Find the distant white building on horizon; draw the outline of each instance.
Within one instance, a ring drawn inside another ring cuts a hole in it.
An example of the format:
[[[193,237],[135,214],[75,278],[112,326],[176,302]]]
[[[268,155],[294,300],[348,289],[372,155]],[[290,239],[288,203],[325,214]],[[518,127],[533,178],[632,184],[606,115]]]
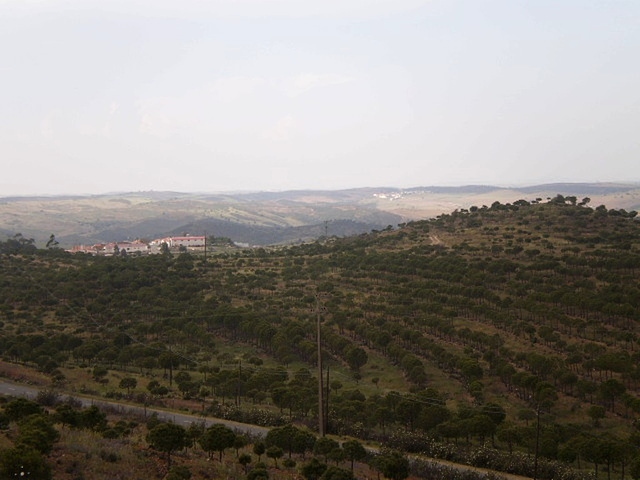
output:
[[[164,243],[170,248],[177,248],[181,247],[192,248],[204,247],[206,242],[206,237],[202,236],[182,236],[178,237],[166,237],[159,239],[154,240],[151,242],[151,246],[158,247]]]
[[[133,242],[116,242],[105,244],[101,252],[105,255],[112,255],[118,252],[118,253],[127,252],[127,254],[140,253],[148,253],[149,249],[149,245],[145,243],[138,241]]]
[[[175,237],[166,237],[153,240],[148,244],[139,240],[133,241],[112,242],[104,244],[95,244],[91,246],[79,245],[73,247],[67,251],[71,253],[84,253],[94,255],[100,255],[109,256],[126,253],[127,254],[156,254],[161,253],[161,248],[162,244],[166,244],[170,249],[177,249],[183,247],[189,249],[205,248],[206,244],[206,237],[202,236],[177,236]]]

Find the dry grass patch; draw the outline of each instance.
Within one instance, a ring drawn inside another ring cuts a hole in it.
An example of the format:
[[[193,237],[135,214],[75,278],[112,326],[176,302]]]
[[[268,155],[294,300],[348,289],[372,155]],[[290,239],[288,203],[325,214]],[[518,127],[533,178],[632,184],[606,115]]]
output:
[[[27,383],[42,386],[47,385],[51,382],[48,377],[42,373],[32,368],[17,364],[10,363],[0,360],[0,377],[5,378],[11,381],[23,383]]]
[[[118,479],[141,480],[160,478],[164,464],[158,457],[155,452],[149,451],[146,445],[138,441],[105,439],[93,432],[82,430],[65,430],[61,430],[61,438],[54,449],[50,456],[50,463],[55,472],[54,478],[62,480],[113,480]]]

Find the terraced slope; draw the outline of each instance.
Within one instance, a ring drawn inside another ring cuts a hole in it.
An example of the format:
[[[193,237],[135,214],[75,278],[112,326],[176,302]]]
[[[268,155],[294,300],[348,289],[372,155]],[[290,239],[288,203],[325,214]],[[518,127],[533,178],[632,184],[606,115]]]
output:
[[[76,374],[78,366],[140,372],[140,388],[153,378],[176,396],[203,397],[208,403],[231,398],[237,406],[250,402],[270,412],[313,424],[317,405],[315,332],[318,314],[322,320],[322,345],[330,371],[329,429],[334,432],[383,439],[408,450],[426,448],[426,437],[442,442],[429,453],[450,456],[497,435],[497,448],[533,453],[537,436],[540,457],[615,465],[631,461],[638,436],[634,424],[639,413],[640,227],[633,212],[589,206],[588,199],[558,196],[545,203],[521,201],[477,207],[368,234],[277,249],[251,249],[204,259],[185,254],[176,257],[118,258],[73,257],[50,251],[1,256],[3,276],[0,282],[2,333],[0,348],[6,360],[36,365],[62,384],[80,380],[115,396],[115,391]],[[601,455],[606,441],[617,445],[608,458]],[[541,421],[540,434],[536,433],[536,418]]]

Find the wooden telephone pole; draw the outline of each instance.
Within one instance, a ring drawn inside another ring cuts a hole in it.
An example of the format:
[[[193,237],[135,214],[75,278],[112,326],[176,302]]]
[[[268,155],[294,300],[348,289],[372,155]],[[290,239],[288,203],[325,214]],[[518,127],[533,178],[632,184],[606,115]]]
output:
[[[321,315],[319,294],[316,294],[316,311],[317,333],[317,353],[318,375],[318,399],[319,429],[318,429],[320,437],[324,437],[326,432],[325,426],[324,403],[323,373],[321,343]]]
[[[207,259],[207,233],[205,229],[204,236],[204,263],[206,263]]]

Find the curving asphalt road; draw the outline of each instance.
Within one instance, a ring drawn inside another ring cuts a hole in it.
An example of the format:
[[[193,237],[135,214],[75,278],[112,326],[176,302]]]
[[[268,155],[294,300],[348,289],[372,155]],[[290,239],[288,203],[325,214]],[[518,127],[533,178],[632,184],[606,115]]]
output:
[[[120,403],[94,399],[77,395],[73,395],[61,394],[60,397],[64,400],[72,398],[78,401],[85,407],[93,405],[113,410],[123,414],[129,414],[146,418],[154,413],[157,413],[159,419],[187,426],[194,422],[204,422],[206,426],[218,423],[223,424],[235,430],[236,432],[249,434],[253,436],[264,436],[269,432],[269,428],[235,422],[223,419],[187,414],[137,406]],[[32,399],[36,397],[40,390],[39,388],[16,384],[4,381],[0,381],[0,394],[6,395],[26,397]]]
[[[60,394],[62,399],[74,398],[86,407],[93,405],[105,407],[123,414],[131,414],[145,418],[154,413],[158,415],[159,419],[187,426],[194,422],[204,422],[206,427],[215,424],[224,424],[238,433],[246,433],[250,435],[262,437],[267,434],[270,428],[230,421],[222,419],[162,410],[94,399],[77,395]],[[451,462],[439,459],[419,457],[426,460],[463,471],[473,471],[486,474],[493,473],[507,480],[531,480],[530,477],[525,477]],[[20,396],[34,399],[41,389],[0,380],[0,395]],[[367,447],[368,451],[377,452],[377,448]]]

